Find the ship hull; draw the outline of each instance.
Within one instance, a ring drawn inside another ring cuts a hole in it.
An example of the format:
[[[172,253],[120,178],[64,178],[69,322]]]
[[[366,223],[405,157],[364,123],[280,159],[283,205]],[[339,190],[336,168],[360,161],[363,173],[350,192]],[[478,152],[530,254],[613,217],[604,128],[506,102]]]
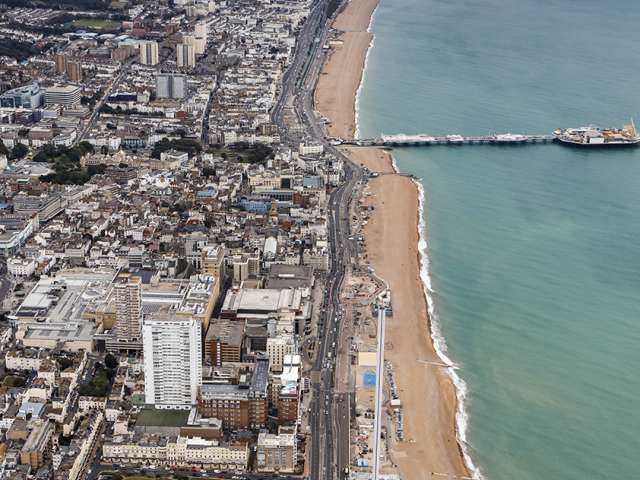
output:
[[[558,129],[553,132],[557,141],[566,145],[584,148],[634,147],[640,145],[640,137],[632,121],[630,125],[626,125],[622,128],[607,128],[603,129],[595,126],[589,126],[576,128]]]
[[[596,149],[615,148],[629,148],[636,147],[640,146],[640,142],[621,142],[599,143],[587,143],[575,142],[558,138],[556,138],[556,141],[561,144],[573,147],[580,148]]]

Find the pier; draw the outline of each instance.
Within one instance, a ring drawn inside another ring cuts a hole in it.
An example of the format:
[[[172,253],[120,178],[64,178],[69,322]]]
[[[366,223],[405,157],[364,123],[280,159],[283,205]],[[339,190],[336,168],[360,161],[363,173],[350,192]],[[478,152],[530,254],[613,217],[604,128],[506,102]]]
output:
[[[477,144],[508,145],[539,143],[544,143],[556,141],[556,136],[550,134],[530,135],[512,134],[508,133],[506,134],[501,134],[481,136],[473,136],[451,135],[441,136],[419,135],[407,135],[403,134],[391,135],[383,135],[377,138],[347,140],[337,139],[336,143],[345,145],[368,146],[386,146],[391,147],[414,146],[447,145],[473,145]]]

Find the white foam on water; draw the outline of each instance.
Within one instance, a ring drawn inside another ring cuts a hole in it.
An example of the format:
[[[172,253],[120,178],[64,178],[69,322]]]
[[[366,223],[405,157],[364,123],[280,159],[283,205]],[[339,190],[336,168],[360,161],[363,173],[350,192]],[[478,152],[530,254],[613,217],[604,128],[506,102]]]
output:
[[[395,156],[390,152],[388,152],[389,155],[391,159],[392,167],[392,168],[395,173],[399,173],[399,169],[396,162]]]
[[[425,193],[422,184],[419,180],[413,179],[419,191],[419,221],[418,228],[419,238],[418,247],[421,265],[420,274],[427,303],[430,322],[430,333],[436,353],[443,363],[452,367],[456,366],[446,354],[447,348],[446,342],[441,332],[433,296],[434,291],[432,285],[429,266],[428,245],[426,240],[425,203]],[[464,461],[473,478],[477,480],[485,480],[480,470],[474,463],[469,452],[466,436],[468,424],[468,415],[465,405],[467,397],[467,386],[463,379],[459,376],[454,368],[446,368],[447,372],[455,386],[457,402],[456,415],[456,437],[464,457]],[[393,163],[394,170],[398,171],[394,158]]]
[[[433,298],[433,291],[429,268],[428,247],[426,239],[426,226],[424,214],[425,196],[424,188],[419,180],[413,179],[419,191],[419,219],[418,230],[419,238],[418,247],[420,258],[420,274],[423,285],[423,289],[428,308],[430,323],[430,335],[437,355],[444,364],[454,367],[456,366],[446,354],[447,348],[446,342],[441,332]],[[462,452],[465,464],[475,480],[485,480],[480,470],[474,463],[469,452],[466,436],[468,424],[468,415],[465,405],[467,397],[467,386],[463,379],[459,376],[454,368],[446,368],[447,372],[451,379],[456,391],[457,406],[456,411],[456,438]],[[357,140],[360,135],[360,98],[367,70],[370,53],[376,39],[373,35],[365,57],[364,67],[355,99],[355,131],[354,136]],[[367,31],[372,34],[371,29],[378,7],[377,5],[372,14]],[[390,154],[393,172],[400,173],[394,156]]]
[[[355,104],[355,127],[354,138],[357,139],[360,137],[360,98],[366,74],[368,68],[369,56],[375,42],[375,38],[372,34],[372,37],[366,52],[364,64],[358,88],[356,93]],[[379,4],[378,4],[373,11],[367,28],[367,32],[372,33],[372,31],[372,26]]]

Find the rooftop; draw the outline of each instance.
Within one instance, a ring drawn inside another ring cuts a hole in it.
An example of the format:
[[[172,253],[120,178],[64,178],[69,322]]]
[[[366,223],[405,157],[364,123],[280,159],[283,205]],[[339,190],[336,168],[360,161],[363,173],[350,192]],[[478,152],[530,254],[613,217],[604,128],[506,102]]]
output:
[[[245,322],[236,320],[220,319],[216,319],[210,323],[209,327],[206,334],[206,342],[216,340],[229,345],[241,345],[244,336]]]
[[[299,310],[302,302],[302,295],[300,291],[296,289],[249,289],[241,288],[236,290],[228,292],[222,308],[223,311],[235,311],[238,313],[262,313],[277,312],[283,310]]]

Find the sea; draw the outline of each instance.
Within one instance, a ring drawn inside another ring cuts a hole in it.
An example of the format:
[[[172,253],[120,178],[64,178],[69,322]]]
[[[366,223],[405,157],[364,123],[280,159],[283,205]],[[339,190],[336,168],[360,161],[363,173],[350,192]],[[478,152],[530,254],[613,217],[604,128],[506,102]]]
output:
[[[442,353],[458,365],[455,378],[463,405],[458,419],[459,435],[476,478],[492,480],[570,480],[639,478],[640,438],[640,149],[585,150],[550,143],[518,146],[440,146],[393,149],[398,169],[419,176],[424,193],[425,276]],[[358,98],[358,130],[361,138],[400,133],[483,135],[499,133],[550,134],[555,128],[590,125],[623,127],[636,115],[640,124],[640,1],[626,0],[382,0],[369,27],[375,36]]]

